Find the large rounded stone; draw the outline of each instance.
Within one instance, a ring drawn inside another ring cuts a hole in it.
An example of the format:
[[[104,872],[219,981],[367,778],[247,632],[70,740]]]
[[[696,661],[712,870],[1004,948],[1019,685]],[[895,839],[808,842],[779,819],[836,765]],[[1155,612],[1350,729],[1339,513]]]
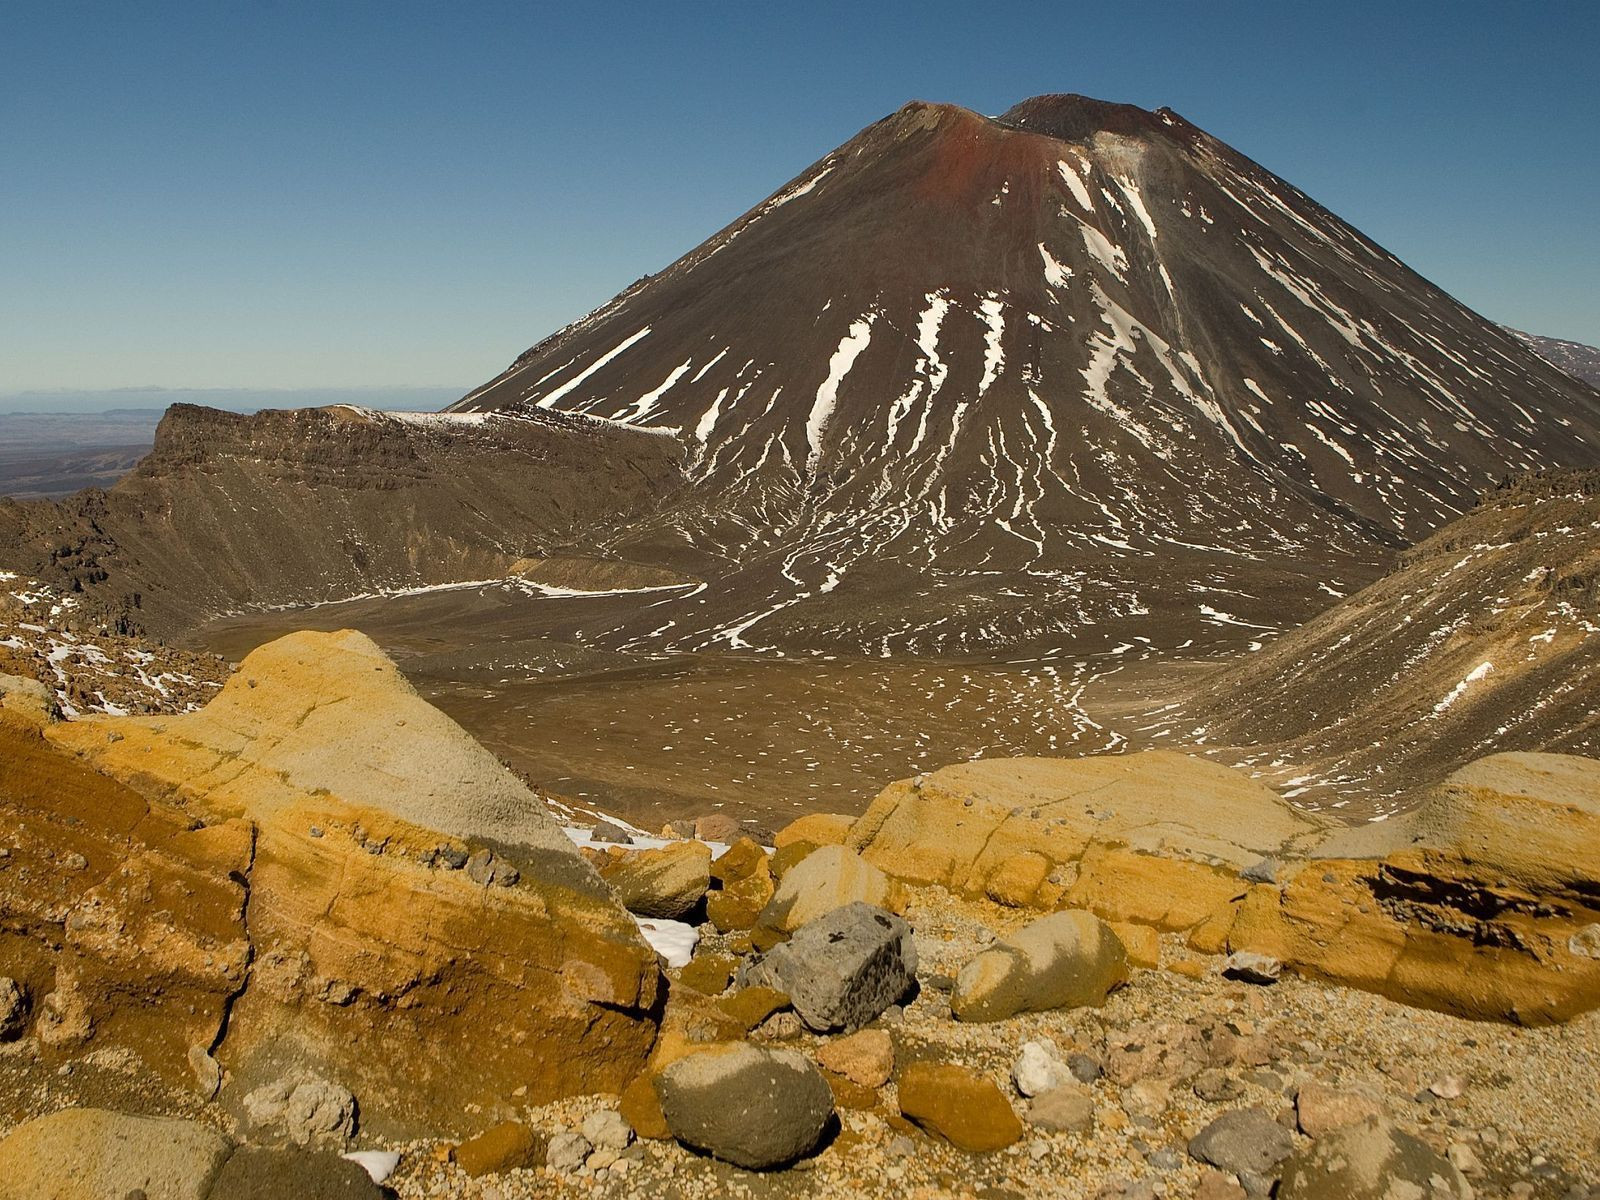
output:
[[[883,872],[843,846],[823,846],[785,872],[771,899],[760,914],[758,925],[778,935],[788,934],[834,910],[855,902],[859,902],[882,908],[898,907],[900,891]]]
[[[1399,1130],[1379,1117],[1371,1117],[1328,1134],[1289,1158],[1283,1168],[1282,1181],[1276,1195],[1282,1200],[1389,1200],[1400,1195],[1465,1200],[1473,1194],[1463,1176],[1449,1161],[1416,1138]]]
[[[1023,1132],[1023,1125],[1001,1090],[990,1080],[955,1064],[916,1062],[905,1067],[898,1082],[899,1104],[903,1116],[961,1149],[977,1152],[999,1151],[1019,1140]]]
[[[624,908],[638,915],[654,918],[678,919],[690,912],[706,894],[710,884],[711,850],[703,842],[679,840],[657,850],[623,851],[609,858],[598,870]]]
[[[951,999],[952,1014],[964,1021],[995,1021],[1020,1013],[1101,1004],[1109,991],[1128,980],[1128,962],[1125,948],[1105,923],[1086,911],[1065,911],[1039,919],[973,959],[959,972]]]
[[[205,1200],[232,1149],[231,1143],[218,1132],[192,1121],[135,1116],[100,1109],[79,1108],[62,1110],[18,1125],[0,1144],[0,1200],[120,1200],[138,1190],[149,1200]]]
[[[739,1043],[695,1053],[668,1066],[655,1082],[666,1124],[678,1141],[741,1167],[760,1170],[788,1165],[818,1147],[835,1112],[830,1088],[815,1064],[796,1051],[766,1049]]]

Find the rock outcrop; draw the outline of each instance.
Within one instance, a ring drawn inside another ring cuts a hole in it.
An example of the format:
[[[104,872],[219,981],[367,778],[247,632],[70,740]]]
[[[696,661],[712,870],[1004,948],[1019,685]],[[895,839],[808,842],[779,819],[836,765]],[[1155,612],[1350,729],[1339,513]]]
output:
[[[1228,935],[1229,946],[1269,954],[1300,969],[1411,1003],[1477,1017],[1535,1023],[1558,1021],[1600,1005],[1600,960],[1584,952],[1586,931],[1600,922],[1600,761],[1562,755],[1501,754],[1468,765],[1429,792],[1419,807],[1401,817],[1335,833],[1317,848],[1315,856],[1286,870],[1275,885],[1254,885]]]
[[[894,878],[1039,909],[1083,908],[1103,919],[1186,933],[1190,947],[1204,952],[1251,951],[1291,968],[1422,1006],[1479,1018],[1542,1024],[1600,1006],[1600,761],[1558,755],[1498,754],[1457,771],[1402,818],[1339,830],[1313,820],[1238,771],[1165,751],[1089,759],[976,761],[890,785],[851,829],[846,843]]]
[[[538,412],[507,419],[382,412],[345,406],[240,414],[179,403],[167,409],[150,454],[109,491],[89,490],[59,501],[0,501],[0,565],[76,597],[80,620],[163,638],[238,608],[319,602],[378,591],[516,576],[559,586],[599,589],[676,582],[680,577],[658,566],[570,557],[569,548],[603,543],[606,531],[665,501],[683,485],[683,446],[672,437],[576,416]]]
[[[998,759],[967,762],[887,786],[853,827],[846,844],[889,874],[917,884],[938,884],[964,895],[986,895],[999,903],[1042,908],[1088,908],[1107,920],[1139,922],[1177,931],[1195,926],[1240,894],[1239,873],[1264,857],[1309,846],[1322,827],[1240,772],[1166,750],[1143,753],[1073,759]]]
[[[24,985],[41,1000],[35,1026],[41,1040],[63,1055],[113,1034],[170,1079],[191,1079],[190,1048],[208,1049],[225,1074],[221,1100],[237,1110],[249,1093],[312,1068],[360,1097],[363,1123],[374,1128],[455,1130],[474,1107],[620,1087],[636,1074],[655,1038],[662,981],[655,953],[533,794],[447,718],[423,702],[367,638],[347,633],[294,635],[256,651],[207,710],[174,718],[107,718],[39,726],[5,714],[4,736],[22,768],[0,781],[0,817],[17,852],[0,873],[0,911],[8,927],[26,930]],[[462,1071],[462,1057],[491,1028],[495,1049]],[[59,870],[64,855],[82,869]]]

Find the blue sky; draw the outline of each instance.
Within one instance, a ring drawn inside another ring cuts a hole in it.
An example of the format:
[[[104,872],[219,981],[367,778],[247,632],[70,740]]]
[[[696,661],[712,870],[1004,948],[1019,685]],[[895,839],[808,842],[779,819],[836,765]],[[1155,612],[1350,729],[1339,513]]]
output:
[[[370,3],[204,0],[189,4],[12,0],[0,9],[0,388],[474,386],[541,337],[684,252],[865,125],[913,98],[954,101],[991,114],[1040,91],[1074,91],[1153,107],[1166,104],[1295,183],[1481,313],[1540,332],[1599,343],[1600,193],[1600,3],[1382,3],[960,4]]]

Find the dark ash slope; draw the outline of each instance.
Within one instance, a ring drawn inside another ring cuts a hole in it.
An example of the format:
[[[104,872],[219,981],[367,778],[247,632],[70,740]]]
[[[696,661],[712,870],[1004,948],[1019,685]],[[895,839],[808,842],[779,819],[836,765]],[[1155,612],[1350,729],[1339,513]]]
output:
[[[1504,473],[1591,462],[1600,448],[1600,398],[1449,297],[1282,180],[1177,116],[1066,95],[1029,100],[994,121],[956,107],[915,103],[870,127],[698,249],[541,344],[454,407],[459,411],[577,411],[680,435],[694,485],[650,520],[609,537],[608,553],[650,559],[687,547],[709,589],[649,614],[657,640],[679,648],[831,645],[874,652],[1106,646],[1143,636],[1166,645],[1291,624],[1315,611],[1320,583],[1345,589],[1373,578],[1392,551],[1447,522]]]

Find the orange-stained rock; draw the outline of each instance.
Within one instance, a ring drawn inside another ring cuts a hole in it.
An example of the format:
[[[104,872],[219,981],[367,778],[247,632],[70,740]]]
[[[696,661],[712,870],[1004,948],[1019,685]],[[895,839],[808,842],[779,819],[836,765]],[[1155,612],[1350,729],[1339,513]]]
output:
[[[1022,1138],[1023,1125],[1001,1090],[989,1079],[958,1065],[915,1061],[902,1070],[898,1084],[900,1110],[903,1115],[927,1131],[966,1151],[989,1152],[1004,1149]]]
[[[902,910],[905,902],[904,890],[881,870],[861,859],[857,854],[842,846],[821,847],[786,872],[758,919],[758,930],[780,941],[805,924],[839,908],[858,901],[897,912]]]
[[[1195,926],[1244,892],[1239,872],[1270,854],[1280,856],[1311,843],[1323,827],[1242,772],[1168,750],[1073,759],[996,759],[965,762],[888,786],[851,828],[847,843],[871,863],[905,882],[940,885],[969,896],[985,895],[1005,904],[1086,908],[1106,920],[1131,921],[1177,931]]]
[[[1161,965],[1161,944],[1159,932],[1150,926],[1121,922],[1111,922],[1111,928],[1126,949],[1129,963],[1135,967],[1153,969]]]
[[[720,887],[730,883],[747,877],[765,865],[768,855],[765,849],[751,837],[741,837],[710,863],[709,872],[711,880]]]
[[[1600,923],[1600,762],[1564,755],[1500,754],[1474,763],[1450,776],[1410,814],[1331,835],[1312,860],[1289,867],[1276,887],[1252,887],[1227,937],[1230,948],[1265,952],[1305,972],[1380,993],[1404,1002],[1473,1017],[1536,1024],[1562,1020],[1600,1005],[1600,960],[1587,951],[1584,932]]]
[[[379,1132],[469,1132],[474,1113],[581,1092],[619,1091],[644,1065],[656,1037],[663,988],[657,958],[628,916],[532,793],[448,718],[422,701],[369,639],[349,633],[290,635],[251,654],[217,700],[204,711],[174,717],[95,719],[33,728],[27,752],[46,775],[65,770],[94,781],[97,820],[108,828],[106,845],[85,845],[83,881],[32,891],[36,919],[63,922],[80,905],[59,963],[42,954],[27,978],[57,1044],[140,1021],[141,1010],[179,1009],[162,1040],[138,1030],[135,1050],[186,1067],[189,1042],[208,1049],[228,1074],[220,1099],[232,1107],[253,1087],[307,1067],[357,1093],[364,1127]],[[137,960],[150,981],[97,1003]],[[24,811],[22,820],[62,822],[61,802],[48,788],[42,817]],[[39,845],[57,856],[73,835],[42,829]],[[217,1046],[224,1003],[241,986]],[[21,877],[0,871],[0,892]],[[492,1031],[492,1052],[473,1051]]]
[[[42,739],[38,722],[0,713],[0,844],[10,849],[0,872],[0,925],[5,931],[6,974],[17,979],[34,999],[32,1029],[51,1054],[73,1055],[103,1045],[124,1045],[174,1085],[190,1086],[190,1048],[210,1048],[222,1027],[229,1000],[245,983],[250,954],[245,927],[245,878],[252,856],[252,829],[242,821],[191,832],[182,812],[148,800],[62,755]]]
[[[641,1067],[655,1039],[659,973],[630,920],[569,861],[520,859],[520,880],[513,886],[484,886],[463,870],[422,861],[439,836],[368,809],[309,802],[287,808],[261,827],[251,884],[250,933],[257,955],[250,988],[235,1002],[227,1036],[215,1056],[245,1084],[280,1073],[282,1062],[315,1062],[358,1095],[366,1128],[459,1130],[475,1106],[505,1103],[523,1086],[531,1099],[620,1089]],[[495,1048],[462,1070],[462,1056],[492,1028]],[[359,1049],[374,1043],[385,1047],[380,1056]]]
[[[762,910],[772,898],[776,887],[768,858],[764,856],[744,877],[727,881],[722,887],[708,893],[706,899],[707,917],[716,928],[723,932],[752,929]]]
[[[780,850],[793,843],[804,842],[816,847],[844,844],[856,818],[845,814],[811,813],[796,819],[777,833],[774,838],[774,848]]]

